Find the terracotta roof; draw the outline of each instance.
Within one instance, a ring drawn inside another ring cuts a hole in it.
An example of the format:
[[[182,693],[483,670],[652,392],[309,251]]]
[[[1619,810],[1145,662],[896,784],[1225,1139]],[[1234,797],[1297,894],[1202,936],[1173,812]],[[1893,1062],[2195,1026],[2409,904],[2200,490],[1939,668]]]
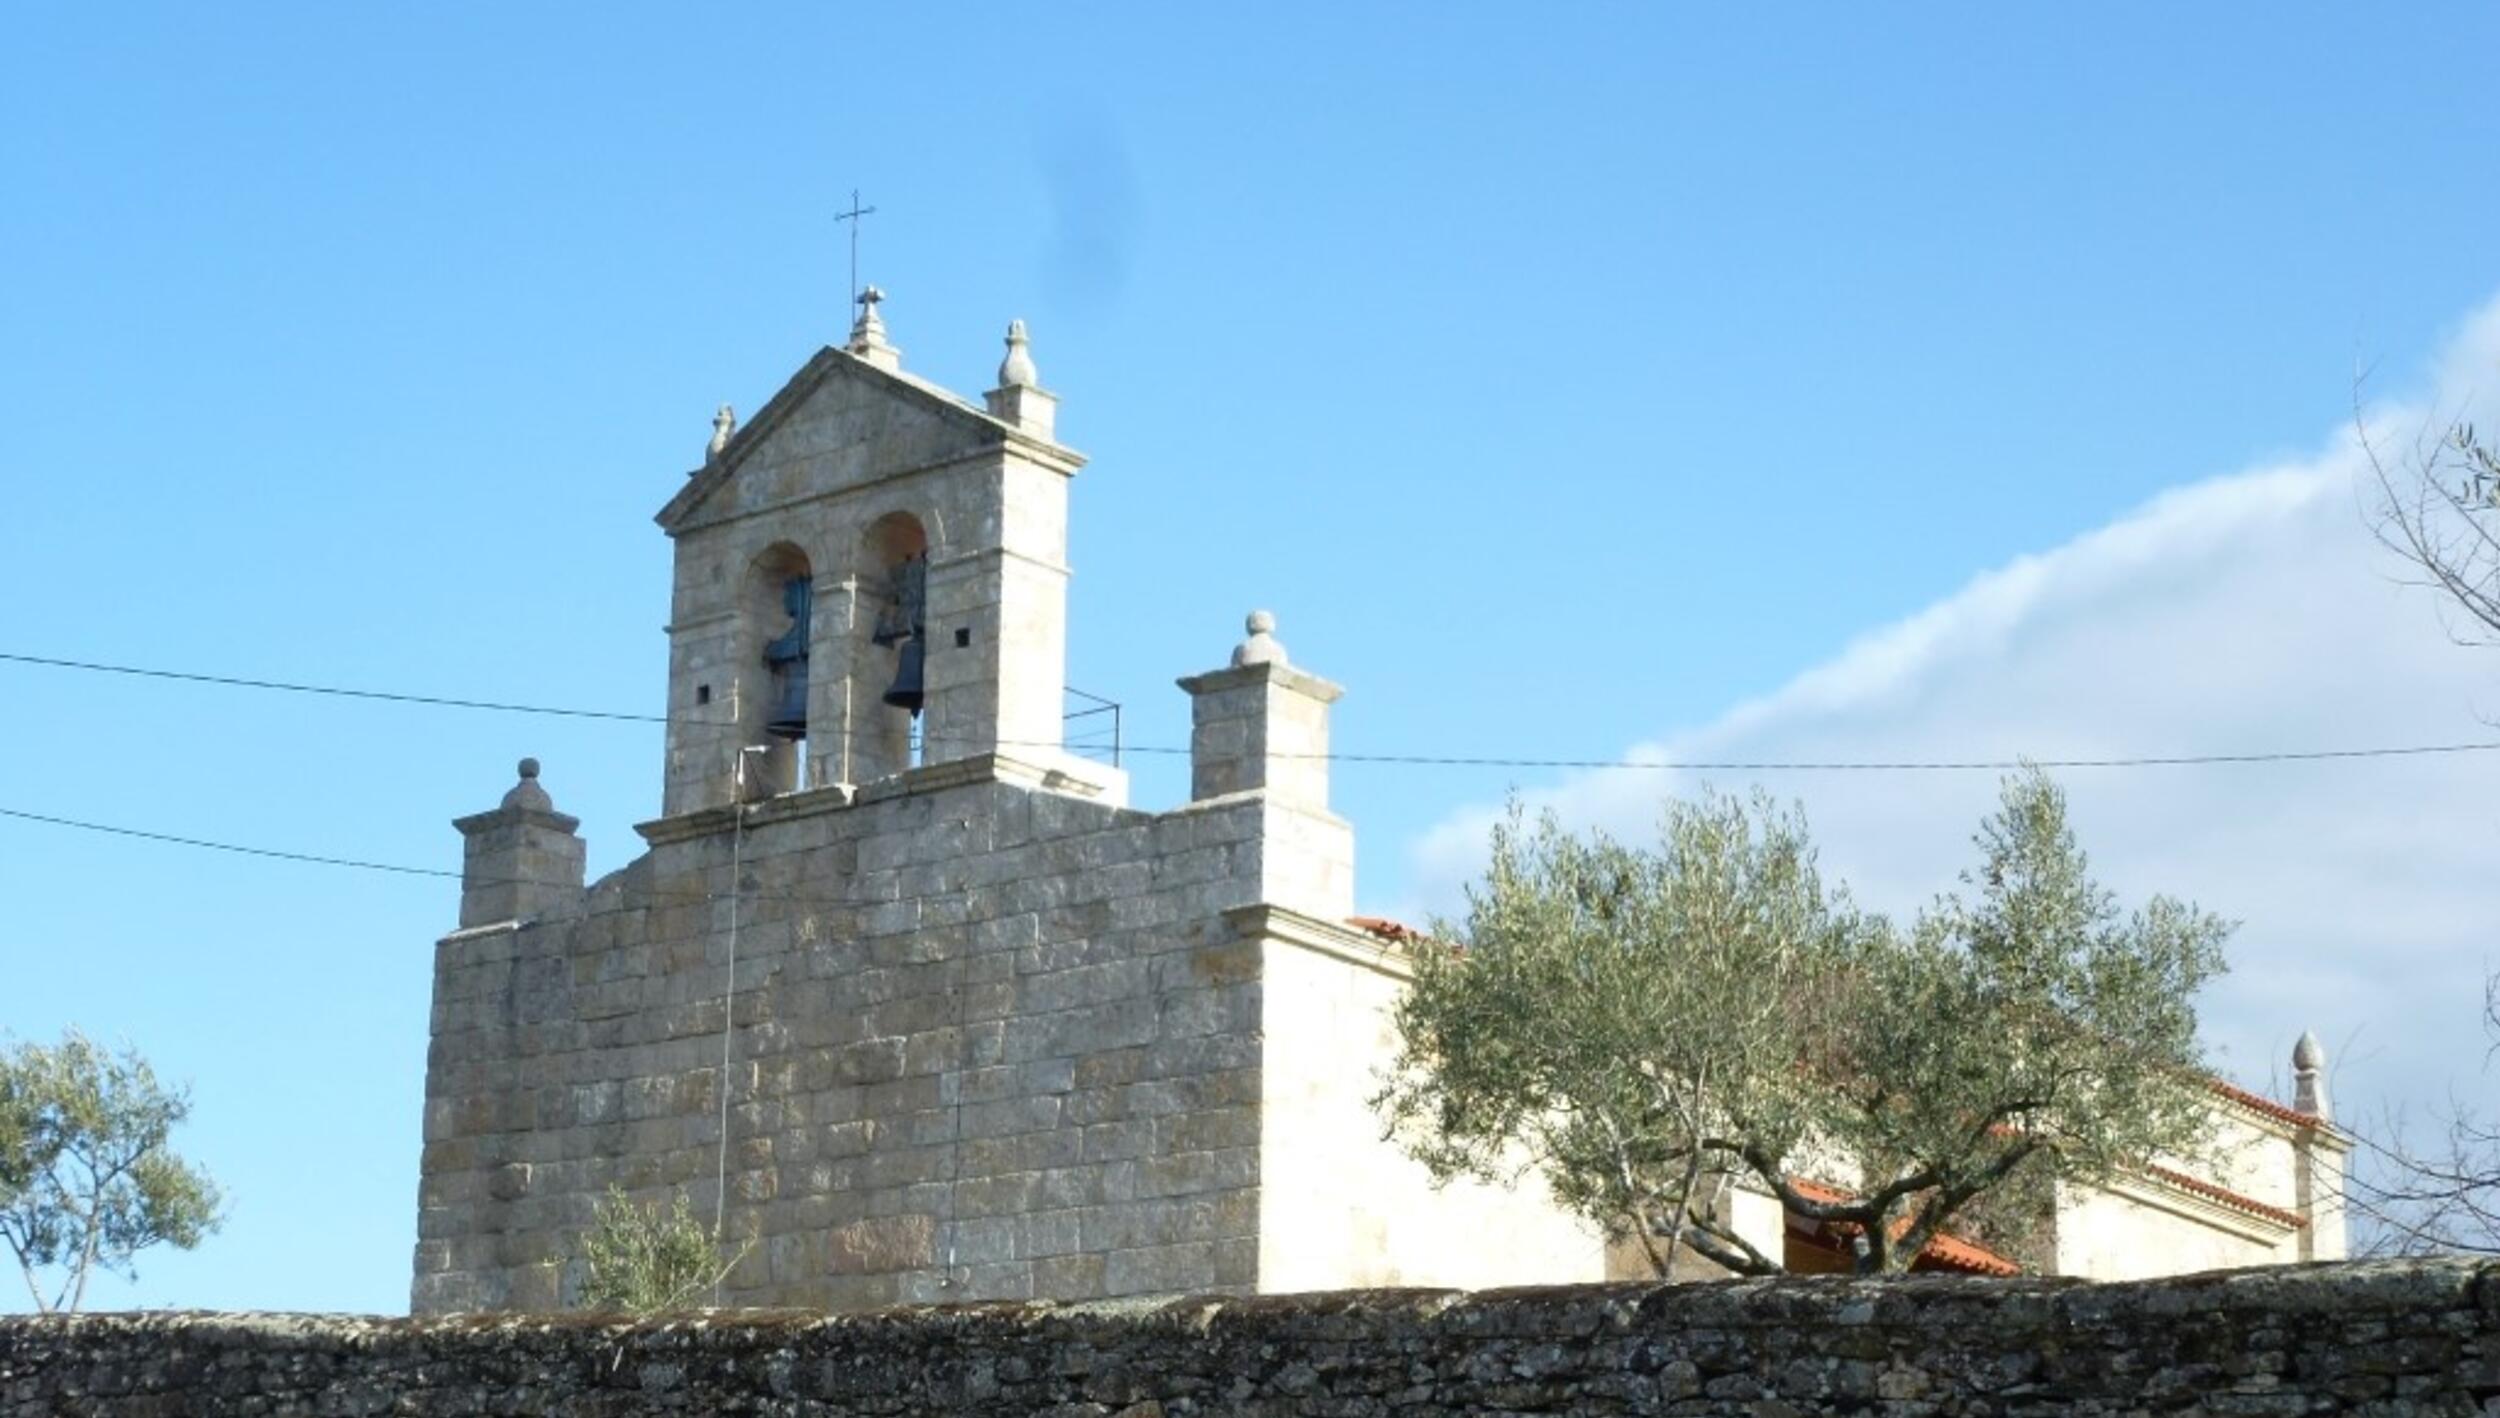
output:
[[[2020,1267],[2010,1260],[1980,1245],[1950,1234],[1940,1234],[1932,1239],[1922,1254],[1922,1258],[1934,1260],[1951,1267],[1979,1274],[2006,1276],[2020,1274]]]
[[[2019,1274],[2021,1269],[2015,1262],[1973,1241],[1940,1231],[1926,1245],[1918,1258],[1945,1267],[1977,1274],[2008,1276]],[[1792,1177],[1788,1180],[1791,1187],[1815,1200],[1836,1203],[1852,1200],[1854,1195],[1836,1187],[1809,1179]],[[1811,1223],[1820,1228],[1835,1230],[1851,1229],[1843,1223]],[[1896,1230],[1907,1228],[1908,1221],[1905,1217]]]
[[[1425,939],[1424,933],[1418,929],[1388,918],[1369,916],[1353,916],[1347,918],[1348,924],[1386,940],[1402,944]]]
[[[2314,1115],[2307,1114],[2217,1078],[2208,1078],[2208,1084],[2214,1093],[2241,1107],[2295,1127],[2311,1127],[2330,1126]]]
[[[2306,1226],[2309,1221],[2297,1213],[2271,1205],[2177,1170],[2157,1165],[2148,1165],[2143,1170],[2149,1176],[2221,1204],[2294,1228]]]

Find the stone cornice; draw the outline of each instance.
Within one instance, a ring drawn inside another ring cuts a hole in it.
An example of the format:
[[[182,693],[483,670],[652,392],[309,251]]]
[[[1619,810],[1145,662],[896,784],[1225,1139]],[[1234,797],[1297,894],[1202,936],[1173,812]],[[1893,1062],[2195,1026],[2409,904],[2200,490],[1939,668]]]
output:
[[[2209,1093],[2235,1116],[2274,1137],[2296,1144],[2309,1143],[2343,1155],[2352,1149],[2354,1140],[2331,1120],[2310,1117],[2219,1078],[2209,1079]]]
[[[459,929],[438,938],[437,947],[451,946],[503,934],[516,933],[525,927],[523,921],[512,919]]]
[[[452,825],[466,837],[508,825],[521,825],[544,828],[568,834],[576,832],[581,822],[577,817],[551,811],[522,807],[501,807],[456,819]]]
[[[1264,662],[1228,667],[1178,679],[1175,683],[1193,696],[1257,684],[1268,684],[1302,694],[1325,703],[1333,703],[1344,695],[1342,686],[1286,663]]]
[[[998,783],[1089,800],[1102,800],[1116,785],[1110,770],[1072,758],[1047,763],[996,752],[929,764],[858,786],[838,784],[779,794],[744,806],[744,826],[749,833],[783,823],[866,805],[977,784]],[[636,824],[635,831],[654,847],[731,831],[741,808],[721,805]],[[1097,768],[1104,777],[1089,777],[1075,768]]]
[[[2099,1189],[2110,1195],[2178,1215],[2245,1240],[2271,1246],[2294,1234],[2300,1228],[2270,1216],[2222,1202],[2161,1178],[2136,1172],[2113,1176]]]
[[[1227,909],[1222,916],[1240,935],[1271,940],[1357,965],[1401,981],[1412,980],[1413,962],[1401,947],[1354,928],[1272,904],[1258,903]]]
[[[740,617],[740,607],[733,605],[726,608],[673,620],[662,627],[663,632],[671,635],[690,630],[705,628],[718,624],[734,624]],[[820,586],[828,579],[839,579],[821,575],[817,580]]]

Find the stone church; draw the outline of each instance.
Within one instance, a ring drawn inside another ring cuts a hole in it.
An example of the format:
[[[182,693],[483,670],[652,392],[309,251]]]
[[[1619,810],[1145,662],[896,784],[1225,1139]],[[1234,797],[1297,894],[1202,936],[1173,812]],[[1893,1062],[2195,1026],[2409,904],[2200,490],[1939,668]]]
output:
[[[723,1284],[725,1303],[849,1309],[899,1303],[1415,1285],[1471,1287],[1603,1279],[1635,1265],[1534,1186],[1433,1185],[1383,1138],[1369,1106],[1412,933],[1355,913],[1353,830],[1329,808],[1329,716],[1340,687],[1292,662],[1263,614],[1223,662],[1178,681],[1192,702],[1191,801],[1159,812],[1130,807],[1124,774],[1064,745],[1068,493],[1084,458],[1061,441],[1019,322],[994,387],[977,404],[904,370],[870,288],[848,346],[821,350],[742,428],[723,409],[707,458],[657,516],[675,546],[662,815],[637,827],[649,850],[586,886],[584,843],[528,762],[499,807],[467,818],[458,928],[437,943],[412,1307],[416,1312],[559,1307],[579,1289],[579,1238],[610,1186],[644,1202],[679,1196],[751,1246]],[[2296,1108],[2217,1087],[2214,1107],[2236,1147],[2220,1170],[2150,1167],[2129,1186],[2059,1200],[2053,1269],[2106,1277],[2342,1253],[2341,1137],[2326,1120],[2313,1046]],[[1761,1195],[1737,1202],[1759,1245],[1808,1269],[1839,1250]],[[1982,1272],[2011,1266],[1977,1245],[1939,1243],[1927,1264]]]

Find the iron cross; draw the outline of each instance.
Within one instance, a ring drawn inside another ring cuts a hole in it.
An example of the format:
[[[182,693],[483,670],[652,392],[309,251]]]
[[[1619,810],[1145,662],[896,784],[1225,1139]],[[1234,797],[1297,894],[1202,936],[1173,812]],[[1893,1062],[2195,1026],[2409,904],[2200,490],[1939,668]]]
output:
[[[857,271],[858,247],[861,219],[876,212],[877,208],[860,206],[860,193],[855,188],[851,194],[851,209],[835,215],[836,222],[849,222],[850,252],[850,289],[855,301],[860,289]]]

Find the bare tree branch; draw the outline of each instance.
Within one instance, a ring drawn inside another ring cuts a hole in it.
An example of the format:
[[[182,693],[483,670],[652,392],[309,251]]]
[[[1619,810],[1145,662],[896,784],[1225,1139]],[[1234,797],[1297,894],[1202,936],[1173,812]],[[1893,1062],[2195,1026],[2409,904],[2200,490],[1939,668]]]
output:
[[[2463,419],[2426,418],[2402,458],[2384,457],[2371,438],[2356,392],[2355,432],[2378,494],[2370,525],[2378,541],[2420,575],[2404,579],[2442,592],[2442,624],[2459,644],[2500,647],[2500,453]],[[2445,1111],[2432,1117],[2430,1138],[2419,1143],[2402,1109],[2382,1116],[2378,1139],[2362,1139],[2361,1165],[2348,1181],[2348,1202],[2369,1233],[2369,1247],[2401,1251],[2460,1251],[2500,1255],[2500,1125],[2453,1098]],[[2486,972],[2483,1011],[2488,1042],[2484,1058],[2486,1072],[2500,1056],[2500,972]]]

